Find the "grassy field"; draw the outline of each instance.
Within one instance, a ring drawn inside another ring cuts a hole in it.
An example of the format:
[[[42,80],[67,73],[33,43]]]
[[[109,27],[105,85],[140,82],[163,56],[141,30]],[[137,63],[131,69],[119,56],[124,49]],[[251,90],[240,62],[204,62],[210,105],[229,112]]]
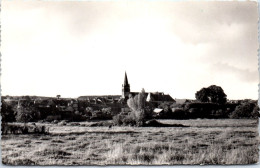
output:
[[[159,128],[151,127],[146,127],[142,128],[136,127],[113,127],[110,129],[107,127],[89,127],[87,122],[80,123],[80,126],[59,126],[56,124],[48,124],[51,135],[3,135],[1,143],[2,147],[2,161],[4,164],[19,165],[27,164],[46,165],[103,165],[107,164],[112,165],[160,165],[164,164],[168,165],[179,164],[252,164],[258,161],[258,142],[257,120],[202,120],[159,120],[163,123],[178,124],[182,124],[190,127],[163,127]]]

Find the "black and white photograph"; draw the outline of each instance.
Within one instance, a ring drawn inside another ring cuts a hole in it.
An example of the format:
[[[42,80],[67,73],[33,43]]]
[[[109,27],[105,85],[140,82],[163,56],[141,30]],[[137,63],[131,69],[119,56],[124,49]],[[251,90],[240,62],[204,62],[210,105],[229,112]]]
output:
[[[258,126],[259,110],[258,91],[259,85],[258,58],[258,20],[259,14],[257,1],[217,1],[123,0],[119,1],[79,0],[68,1],[58,0],[1,0],[1,158],[2,165],[21,166],[69,166],[156,165],[256,165],[259,161],[259,137]]]

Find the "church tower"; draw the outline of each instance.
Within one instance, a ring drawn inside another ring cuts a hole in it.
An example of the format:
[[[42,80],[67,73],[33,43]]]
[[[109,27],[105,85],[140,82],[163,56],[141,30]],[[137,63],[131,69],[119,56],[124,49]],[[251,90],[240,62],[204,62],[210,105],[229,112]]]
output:
[[[130,84],[129,86],[127,75],[125,71],[124,85],[123,83],[122,88],[122,98],[127,98],[130,92]]]

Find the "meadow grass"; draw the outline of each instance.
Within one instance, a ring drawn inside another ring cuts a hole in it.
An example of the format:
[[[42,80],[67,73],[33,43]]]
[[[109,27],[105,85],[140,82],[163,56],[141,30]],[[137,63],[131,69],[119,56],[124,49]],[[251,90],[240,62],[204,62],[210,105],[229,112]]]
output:
[[[191,127],[169,127],[165,128],[145,127],[113,127],[111,130],[106,127],[66,126],[50,125],[50,135],[3,135],[1,143],[2,145],[2,163],[12,165],[108,165],[163,165],[186,164],[253,164],[258,162],[258,141],[257,120],[161,120],[161,122],[173,124],[183,124]],[[87,123],[81,123],[82,125]]]

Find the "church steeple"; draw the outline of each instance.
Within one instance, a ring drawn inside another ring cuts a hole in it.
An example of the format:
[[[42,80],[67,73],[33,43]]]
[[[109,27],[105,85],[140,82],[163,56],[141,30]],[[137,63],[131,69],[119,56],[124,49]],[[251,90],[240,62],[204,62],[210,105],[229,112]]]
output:
[[[128,82],[128,80],[126,72],[125,72],[124,85],[124,86],[129,85]]]
[[[127,73],[125,72],[124,84],[122,86],[122,98],[124,98],[128,97],[128,96],[130,92],[130,84],[128,82]]]

